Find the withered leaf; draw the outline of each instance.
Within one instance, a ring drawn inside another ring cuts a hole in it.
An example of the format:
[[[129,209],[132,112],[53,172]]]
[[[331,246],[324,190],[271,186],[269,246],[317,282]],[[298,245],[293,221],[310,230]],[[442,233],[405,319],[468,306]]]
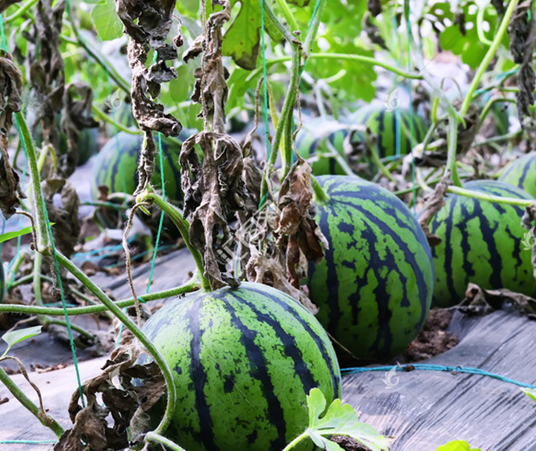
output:
[[[319,262],[324,256],[323,248],[328,248],[327,241],[321,232],[314,218],[315,212],[310,178],[311,174],[311,168],[307,163],[298,161],[293,166],[282,184],[279,196],[278,207],[280,213],[276,218],[274,234],[277,238],[277,245],[281,246],[285,237],[289,237],[286,248],[286,264],[290,283],[296,288],[299,288],[299,277],[296,269],[300,261],[300,250],[307,259],[314,262]]]
[[[200,132],[187,139],[183,144],[179,159],[181,167],[182,186],[184,195],[184,213],[186,217],[190,216],[190,239],[193,245],[202,252],[205,268],[205,274],[209,279],[213,288],[219,288],[226,284],[222,274],[225,264],[216,254],[217,243],[224,244],[229,240],[230,232],[227,223],[227,219],[231,214],[244,206],[243,160],[240,147],[236,141],[228,135],[212,132]],[[195,150],[196,144],[201,148],[203,156],[202,166]]]
[[[443,177],[439,183],[436,186],[433,192],[426,196],[425,201],[426,201],[425,206],[419,218],[419,223],[423,230],[430,245],[431,246],[436,246],[441,243],[441,239],[437,236],[431,233],[428,225],[430,221],[435,215],[445,204],[445,198],[449,184],[451,183],[448,177]]]
[[[2,95],[2,100],[0,103],[0,210],[6,219],[12,216],[15,212],[16,208],[19,204],[19,198],[25,197],[19,184],[19,178],[17,174],[10,165],[8,151],[7,152],[9,132],[13,122],[13,113],[20,111],[22,106],[22,76],[20,71],[13,62],[11,57],[8,53],[0,52],[0,92]]]

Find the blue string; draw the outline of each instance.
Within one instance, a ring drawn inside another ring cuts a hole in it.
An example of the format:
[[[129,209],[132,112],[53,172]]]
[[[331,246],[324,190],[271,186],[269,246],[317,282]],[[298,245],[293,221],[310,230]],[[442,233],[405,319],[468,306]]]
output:
[[[0,444],[32,444],[36,445],[47,444],[56,444],[58,440],[2,440],[1,442],[0,440]]]
[[[346,374],[350,374],[370,372],[383,372],[391,370],[394,368],[398,371],[403,371],[407,372],[414,369],[417,370],[431,371],[448,372],[454,372],[485,376],[500,380],[500,381],[531,389],[536,389],[536,386],[524,383],[493,373],[477,368],[457,366],[456,367],[439,365],[423,364],[404,364],[406,365],[387,366],[368,368],[354,367],[341,369],[341,373]]]

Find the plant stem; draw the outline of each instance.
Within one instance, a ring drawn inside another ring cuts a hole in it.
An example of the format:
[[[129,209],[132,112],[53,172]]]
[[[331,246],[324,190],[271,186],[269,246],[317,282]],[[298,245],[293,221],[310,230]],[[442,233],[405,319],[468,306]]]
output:
[[[93,112],[101,119],[117,128],[119,130],[129,134],[136,135],[141,135],[144,133],[140,130],[134,130],[130,129],[115,121],[95,105],[93,103],[92,108]]]
[[[148,432],[145,437],[145,441],[149,443],[154,443],[163,445],[175,451],[187,451],[172,441],[161,435],[153,432]]]
[[[475,143],[473,143],[472,147],[476,147],[493,143],[495,143],[511,139],[522,133],[522,129],[518,130],[518,131],[504,135],[502,135],[487,139],[483,141]]]
[[[272,151],[270,158],[264,172],[261,193],[261,198],[264,198],[268,188],[268,180],[272,172],[276,162],[283,133],[287,123],[292,113],[296,99],[297,91],[297,85],[300,74],[300,49],[296,44],[292,44],[292,58],[291,79],[290,79],[285,100],[276,131],[275,137],[273,142]],[[284,167],[281,179],[284,179],[288,171]],[[286,156],[290,162],[291,158],[291,154]],[[287,133],[291,133],[291,130],[287,130]],[[286,150],[291,152],[291,148]]]
[[[532,204],[534,200],[512,198],[496,196],[476,191],[469,190],[461,187],[453,186],[449,186],[446,191],[453,194],[461,195],[465,197],[473,198],[490,202],[517,206],[526,207]]]
[[[518,0],[510,0],[508,7],[504,15],[500,26],[495,36],[492,44],[489,48],[476,73],[473,79],[467,94],[460,110],[460,114],[464,117],[467,113],[474,94],[488,66],[492,59],[497,53],[498,48],[508,26],[514,10],[518,3]]]
[[[422,80],[424,75],[409,73],[401,69],[370,57],[359,55],[335,53],[320,53],[313,53],[309,55],[307,59],[328,59],[353,61],[381,67],[391,72],[408,79]],[[266,60],[266,66],[269,67],[275,64],[286,62],[292,59],[288,56],[287,56]],[[255,69],[247,78],[246,83],[258,77],[263,70],[262,67]]]
[[[314,195],[315,202],[319,204],[325,204],[330,201],[330,196],[326,193],[319,183],[317,179],[313,176],[311,174],[311,184]]]
[[[285,39],[291,44],[296,39],[294,35],[290,33],[290,31],[282,24],[274,13],[269,4],[267,0],[263,1],[263,10],[267,17],[274,25],[278,30],[278,31],[282,33]]]
[[[34,146],[24,117],[21,112],[15,114],[16,118],[27,155],[33,192],[34,202],[34,209],[37,220],[37,238],[36,249],[44,255],[51,255],[52,249],[47,228],[46,212],[44,210],[44,202],[40,182],[40,176]]]
[[[456,164],[457,141],[458,133],[458,122],[456,114],[452,111],[449,110],[448,139],[448,153],[446,166],[445,171],[445,175],[447,175],[449,171],[453,182],[456,186],[461,187],[462,185],[461,181],[458,174]]]
[[[16,304],[0,304],[0,313],[7,313],[33,315],[63,316],[64,312],[63,308],[27,306]],[[169,297],[182,295],[199,289],[199,282],[196,280],[192,280],[181,286],[172,289],[151,293],[137,297],[143,302],[148,302],[156,300],[164,299]],[[93,306],[79,307],[68,308],[69,316],[100,313],[108,311],[108,308],[104,305],[97,305]],[[132,297],[127,299],[115,302],[113,303],[119,308],[130,307],[136,303]]]
[[[70,328],[78,333],[83,336],[84,336],[93,341],[98,339],[95,335],[86,330],[81,327],[71,323]],[[50,318],[45,318],[43,321],[44,324],[49,325],[49,324],[58,325],[68,328],[69,327],[66,322],[66,321]]]
[[[304,439],[308,437],[309,435],[306,430],[306,432],[303,433],[290,442],[282,451],[287,451],[293,448],[300,442]]]
[[[176,403],[176,390],[173,379],[172,373],[160,352],[147,337],[125,313],[93,282],[73,263],[60,252],[57,250],[57,258],[59,263],[83,284],[113,313],[132,333],[142,344],[153,358],[160,368],[163,374],[167,387],[167,404],[165,414],[155,432],[159,433],[164,431],[169,423],[172,413],[175,409]]]
[[[494,103],[499,102],[503,102],[516,103],[516,100],[502,97],[497,97],[495,98],[490,98],[483,109],[481,114],[479,118],[479,130],[482,125],[484,120],[485,119]]]
[[[211,286],[209,281],[204,274],[204,266],[202,256],[199,250],[191,244],[189,234],[189,225],[188,221],[184,219],[182,215],[178,209],[172,205],[168,203],[161,197],[155,193],[146,191],[137,197],[136,202],[154,202],[167,214],[178,229],[186,245],[190,251],[195,261],[199,274],[201,285],[201,290],[206,291],[211,291]]]
[[[33,281],[34,285],[34,293],[35,301],[36,305],[42,307],[43,305],[41,291],[41,278],[42,260],[42,256],[40,253],[36,252],[34,255]]]
[[[287,0],[275,0],[286,20],[291,32],[299,31],[300,29],[295,18],[286,1]]]
[[[321,0],[318,4],[316,14],[312,23],[309,31],[304,43],[303,47],[308,54],[312,52],[312,46],[315,41],[316,37],[321,21],[322,16],[327,2],[327,0]]]
[[[4,24],[5,25],[21,16],[28,11],[31,7],[35,5],[39,0],[29,0],[28,2],[19,8],[19,10],[14,13],[3,20]]]
[[[63,435],[64,431],[60,424],[50,416],[40,411],[40,410],[10,378],[4,370],[0,367],[0,380],[18,401],[40,421],[45,426],[52,430],[59,439]]]

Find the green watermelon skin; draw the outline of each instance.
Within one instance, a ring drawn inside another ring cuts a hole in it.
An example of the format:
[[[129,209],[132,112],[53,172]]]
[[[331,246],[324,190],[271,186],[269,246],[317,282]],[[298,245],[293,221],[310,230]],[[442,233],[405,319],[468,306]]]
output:
[[[94,199],[98,199],[99,192],[98,187],[102,185],[107,186],[110,192],[120,192],[131,194],[135,191],[138,181],[137,166],[142,143],[142,136],[121,132],[106,143],[95,159],[92,171],[92,194]],[[179,158],[181,147],[162,139],[162,144],[166,195],[168,199],[177,201],[182,199]],[[157,189],[161,189],[161,172],[158,155],[155,155],[155,170],[151,182]],[[183,141],[189,135],[180,133],[179,140]]]
[[[340,155],[344,159],[346,159],[343,147],[344,141],[349,132],[350,126],[333,121],[318,118],[307,122],[303,125],[296,138],[296,147],[300,156],[308,161],[314,175],[346,175],[346,173],[337,161],[337,158],[323,156],[333,152],[327,143],[329,141],[333,147]]]
[[[369,359],[386,358],[397,354],[406,348],[415,337],[422,327],[430,307],[433,289],[433,266],[430,247],[421,228],[407,207],[395,196],[378,185],[353,177],[325,176],[316,178],[330,198],[327,202],[317,204],[317,221],[329,244],[324,260],[318,264],[309,263],[308,284],[311,299],[320,309],[316,317],[331,335],[358,358]],[[338,358],[344,358],[345,353],[341,351]]]
[[[279,451],[308,427],[308,414],[306,398],[312,388],[317,387],[324,391],[328,404],[341,395],[340,369],[331,342],[322,327],[311,313],[290,296],[267,286],[253,283],[244,283],[237,289],[224,288],[210,293],[194,293],[157,311],[143,326],[143,330],[163,355],[172,371],[177,392],[177,406],[165,435],[186,449],[200,451]],[[299,450],[312,450],[314,445],[304,443]]]
[[[536,283],[533,276],[530,250],[522,250],[522,240],[527,232],[521,225],[524,208],[489,202],[457,195],[449,195],[446,200],[446,204],[434,217],[430,224],[430,231],[442,239],[441,243],[432,249],[434,259],[435,273],[434,304],[443,307],[455,305],[464,299],[468,283],[474,283],[485,289],[505,288],[531,296],[536,293]],[[517,187],[496,181],[479,180],[465,183],[466,189],[499,196],[526,199],[532,199],[529,195]]]
[[[398,116],[400,120],[400,155],[405,155],[409,153],[411,149],[411,141],[410,137],[411,125],[411,116],[413,117],[413,145],[423,142],[429,127],[428,123],[422,118],[414,113],[412,116],[409,110],[400,108],[397,116],[397,111],[374,105],[368,105],[356,111],[352,118],[353,122],[358,125],[366,125],[377,137],[376,149],[380,158],[383,158],[397,155],[397,128]],[[357,134],[354,137],[359,140],[361,135]]]
[[[82,130],[80,134],[79,140],[77,145],[78,153],[78,166],[85,164],[93,155],[97,153],[98,147],[98,128],[87,128]]]
[[[517,159],[507,166],[505,170],[499,178],[499,181],[510,184],[522,189],[533,197],[536,197],[536,152],[531,152]]]

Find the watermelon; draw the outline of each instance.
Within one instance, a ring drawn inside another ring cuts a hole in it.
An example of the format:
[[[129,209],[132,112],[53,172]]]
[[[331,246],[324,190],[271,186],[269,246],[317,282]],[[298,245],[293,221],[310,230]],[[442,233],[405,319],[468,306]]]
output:
[[[343,146],[345,139],[349,132],[350,126],[334,121],[326,120],[322,118],[316,118],[304,123],[296,138],[296,147],[299,154],[302,158],[307,159],[312,169],[313,174],[318,175],[327,175],[332,174],[345,175],[346,173],[334,157],[328,157],[324,154],[333,154],[333,149],[326,143],[329,142],[342,158],[345,158]]]
[[[80,166],[87,162],[93,155],[97,153],[98,147],[98,128],[85,128],[80,134],[79,140],[77,144],[78,156],[78,166]]]
[[[499,178],[499,181],[519,187],[527,193],[536,198],[536,152],[531,152],[517,159],[508,165]]]
[[[373,105],[369,105],[361,108],[351,117],[354,124],[366,126],[373,134],[377,136],[376,149],[378,156],[381,158],[397,155],[397,130],[398,126],[400,130],[400,142],[399,155],[405,155],[410,152],[411,148],[410,131],[411,110],[400,108],[397,113],[396,109],[391,110],[381,106]],[[413,145],[423,142],[429,127],[426,121],[413,112]],[[362,134],[358,133],[354,135],[354,141],[360,141],[366,138]],[[398,116],[400,119],[400,125],[398,125]]]
[[[468,283],[474,283],[485,289],[505,288],[531,296],[536,293],[536,283],[533,276],[530,250],[522,250],[522,240],[527,232],[521,225],[524,208],[495,203],[457,195],[449,195],[446,200],[446,205],[435,215],[430,224],[430,231],[442,239],[441,245],[433,247],[435,274],[434,303],[438,306],[449,306],[457,304],[464,299]],[[517,187],[496,181],[479,180],[465,183],[466,189],[493,195],[523,199],[532,199],[529,195]]]
[[[160,351],[172,371],[177,391],[177,405],[165,435],[187,450],[252,451],[280,451],[308,427],[306,397],[312,388],[319,387],[326,396],[328,404],[341,395],[340,371],[335,353],[328,337],[322,327],[310,312],[290,296],[268,286],[252,283],[244,283],[237,289],[223,288],[213,292],[198,292],[163,307],[146,322],[142,329]],[[299,450],[314,449],[313,444],[305,444]]]
[[[98,186],[107,186],[110,192],[120,192],[131,194],[135,191],[138,183],[137,167],[139,154],[141,150],[142,140],[141,135],[134,135],[124,132],[120,132],[106,143],[95,159],[92,175],[92,194],[94,199],[98,199],[99,193]],[[178,200],[182,199],[180,176],[180,166],[178,162],[181,147],[163,138],[162,143],[164,166],[164,174],[166,185],[166,196],[171,200]],[[155,158],[155,170],[151,182],[156,189],[161,189],[161,174],[158,154]],[[179,137],[180,142],[186,139],[189,133],[183,131]]]
[[[317,318],[331,335],[358,358],[367,359],[388,358],[404,350],[415,337],[423,325],[431,304],[433,288],[433,267],[431,251],[424,233],[408,208],[393,194],[376,184],[355,177],[323,176],[316,178],[330,199],[323,201],[317,199],[317,221],[329,244],[322,262],[309,264],[308,283],[311,299],[319,308]],[[338,353],[340,359],[345,358],[345,352]]]

